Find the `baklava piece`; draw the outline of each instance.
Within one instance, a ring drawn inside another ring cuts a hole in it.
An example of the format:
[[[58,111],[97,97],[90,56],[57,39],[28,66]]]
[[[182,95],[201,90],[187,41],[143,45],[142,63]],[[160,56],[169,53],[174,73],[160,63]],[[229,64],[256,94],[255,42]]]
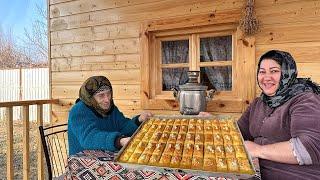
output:
[[[243,146],[234,146],[236,158],[246,158],[247,157],[246,154],[245,150]]]
[[[172,125],[166,125],[163,131],[163,132],[170,133],[172,128]]]
[[[207,145],[213,145],[214,140],[213,139],[213,135],[211,134],[204,134],[204,144]]]
[[[204,134],[213,134],[213,130],[212,126],[205,126],[204,129]]]
[[[137,146],[140,142],[136,140],[134,140],[130,142],[126,149],[127,152],[134,152],[134,150],[135,150]]]
[[[155,132],[150,139],[150,141],[148,142],[157,143],[158,142],[162,135],[163,134],[159,132]]]
[[[178,134],[169,134],[169,137],[167,143],[175,143],[177,138]]]
[[[196,121],[195,119],[189,119],[189,125],[194,125],[195,126],[197,122]]]
[[[191,156],[192,157],[193,152],[194,144],[184,144],[183,155],[184,156]]]
[[[231,172],[238,172],[239,170],[239,166],[236,158],[227,158],[228,171]]]
[[[204,158],[203,167],[204,170],[209,171],[216,171],[216,162],[215,158]]]
[[[180,162],[182,158],[181,156],[172,156],[170,164],[170,167],[174,168],[178,168],[180,166]]]
[[[139,158],[141,154],[142,153],[133,153],[128,160],[129,163],[137,163]]]
[[[186,136],[186,134],[178,134],[177,136],[176,143],[184,143]]]
[[[180,128],[179,134],[186,134],[188,131],[188,126],[184,125],[183,124]]]
[[[167,124],[168,125],[173,125],[174,123],[174,119],[168,119]]]
[[[176,144],[175,145],[175,149],[173,153],[173,156],[182,156],[183,148],[183,144],[179,143],[178,143]]]
[[[227,172],[228,170],[228,168],[227,163],[225,158],[216,158],[217,171],[222,172]]]
[[[165,167],[169,167],[170,166],[171,158],[173,156],[166,154],[162,154],[162,155],[159,161],[159,165]]]
[[[190,169],[191,168],[192,160],[192,155],[191,157],[189,156],[183,156],[180,162],[180,167],[184,169]]]
[[[220,125],[220,127],[222,134],[229,134],[230,130],[229,126],[225,125]]]
[[[175,125],[180,126],[181,124],[181,119],[175,119],[174,124]]]
[[[213,134],[214,141],[214,145],[223,145],[223,138],[221,134]]]
[[[203,145],[199,144],[195,144],[194,147],[193,153],[193,157],[203,157]]]
[[[235,150],[233,146],[231,145],[227,145],[225,146],[224,146],[226,159],[227,158],[235,157]]]
[[[204,138],[203,134],[195,134],[195,144],[202,144],[202,146],[204,142]]]
[[[224,134],[223,137],[224,145],[232,145],[233,143],[231,135],[227,134]]]
[[[189,120],[187,119],[182,119],[181,121],[181,125],[183,125],[187,126],[189,124]]]
[[[132,154],[134,153],[132,152],[125,151],[121,156],[120,158],[120,162],[127,162]]]
[[[203,168],[203,158],[201,157],[193,157],[192,160],[191,168],[194,169],[199,169],[199,170]]]
[[[212,145],[205,145],[204,148],[204,156],[205,160],[207,158],[215,158],[215,147]]]
[[[154,119],[153,122],[154,125],[159,125],[161,121],[161,120],[157,118],[158,119]]]
[[[186,136],[185,143],[194,144],[194,138],[195,134],[188,133],[187,135],[186,133]]]
[[[144,148],[143,154],[146,154],[151,155],[153,152],[156,146],[156,143],[149,142],[145,149]]]
[[[172,133],[178,134],[179,132],[180,126],[178,125],[173,125],[171,132]]]
[[[148,143],[141,141],[137,146],[135,150],[134,149],[134,153],[142,153],[147,145]]]
[[[147,154],[141,154],[138,160],[138,164],[148,164],[149,160],[151,155]]]
[[[240,135],[238,134],[232,134],[234,135],[230,135],[232,136],[233,144],[234,145],[242,145],[242,140]]]
[[[166,145],[162,154],[173,155],[174,149],[175,151],[175,144],[173,143],[170,143],[166,144]]]
[[[220,145],[216,145],[218,146],[215,146],[215,151],[216,157],[219,157],[224,158],[225,157],[225,153],[224,146]]]
[[[160,158],[160,155],[156,154],[152,154],[150,158],[148,163],[149,165],[158,166]]]
[[[213,134],[215,134],[220,133],[220,128],[219,124],[212,124],[212,128],[213,132],[212,130]]]
[[[203,134],[204,133],[203,126],[204,125],[196,125],[196,133],[199,134]]]
[[[237,158],[239,166],[239,169],[240,173],[253,174],[254,174],[253,170],[252,170],[249,162],[248,159],[244,158]]]
[[[163,133],[159,141],[161,143],[166,143],[169,137],[169,134],[167,133]]]

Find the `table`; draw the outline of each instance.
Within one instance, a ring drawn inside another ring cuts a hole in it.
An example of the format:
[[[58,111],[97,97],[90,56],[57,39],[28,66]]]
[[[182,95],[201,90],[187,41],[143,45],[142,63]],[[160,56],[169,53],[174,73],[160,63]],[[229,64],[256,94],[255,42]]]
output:
[[[140,170],[129,169],[125,168],[118,164],[113,162],[115,155],[114,153],[105,151],[89,151],[87,150],[71,156],[68,159],[68,163],[66,169],[66,175],[65,179],[70,180],[93,180],[100,179],[123,180],[121,179],[128,180],[147,179],[154,180],[158,179],[163,180],[224,180],[227,178],[217,177],[195,176],[191,174],[184,174],[173,172],[164,172],[166,173],[152,171]]]

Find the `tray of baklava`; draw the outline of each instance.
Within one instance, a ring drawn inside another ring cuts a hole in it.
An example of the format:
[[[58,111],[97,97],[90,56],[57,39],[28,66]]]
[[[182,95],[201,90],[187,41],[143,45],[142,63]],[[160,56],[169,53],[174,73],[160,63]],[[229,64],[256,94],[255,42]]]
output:
[[[129,143],[121,149],[115,159],[115,161],[125,167],[129,168],[145,170],[154,170],[162,172],[169,172],[189,173],[195,175],[200,175],[219,177],[239,178],[244,179],[251,177],[256,173],[251,159],[243,143],[243,139],[236,122],[233,117],[218,116],[206,117],[174,115],[169,116],[159,115],[151,118],[143,123],[137,130],[132,137]]]

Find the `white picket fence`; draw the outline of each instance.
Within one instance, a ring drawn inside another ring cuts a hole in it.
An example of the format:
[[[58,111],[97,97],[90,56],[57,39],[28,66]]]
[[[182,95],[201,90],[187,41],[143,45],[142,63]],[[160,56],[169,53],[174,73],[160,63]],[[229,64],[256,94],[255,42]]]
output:
[[[20,69],[0,70],[0,102],[16,101],[27,100],[33,100],[48,99],[50,98],[49,91],[49,68],[30,68],[28,69]],[[21,107],[14,107],[13,112],[13,120],[19,120],[21,116]],[[49,122],[50,105],[45,105],[43,110],[44,112],[44,118],[43,116],[45,122]],[[31,106],[29,111],[31,121],[36,119],[36,106]],[[3,120],[5,114],[4,112],[4,108],[0,108],[0,120]]]

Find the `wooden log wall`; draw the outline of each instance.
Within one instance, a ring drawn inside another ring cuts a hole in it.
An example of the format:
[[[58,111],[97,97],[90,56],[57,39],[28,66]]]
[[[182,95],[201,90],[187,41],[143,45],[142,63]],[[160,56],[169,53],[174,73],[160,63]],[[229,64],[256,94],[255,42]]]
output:
[[[298,67],[298,77],[311,77],[313,81],[320,83],[320,36],[319,32],[320,24],[319,20],[320,16],[320,1],[316,0],[312,1],[284,0],[267,1],[259,0],[256,2],[257,10],[257,14],[262,24],[261,32],[256,37],[256,59],[269,49],[280,49],[291,53],[295,59]],[[260,92],[259,88],[257,86],[257,92]]]
[[[53,99],[60,99],[61,104],[53,107],[54,119],[66,122],[68,111],[78,96],[79,89],[83,81],[91,75],[106,75],[113,84],[115,102],[126,115],[131,116],[141,111],[140,92],[141,78],[140,67],[140,25],[143,21],[156,20],[230,11],[240,12],[247,1],[243,0],[135,0],[131,1],[123,0],[49,0],[50,27],[51,69],[52,77],[51,82]],[[291,52],[297,62],[299,70],[299,76],[310,77],[320,83],[320,37],[319,33],[320,25],[320,1],[316,0],[301,1],[297,0],[274,0],[270,1],[256,0],[255,7],[261,26],[260,32],[255,36],[256,48],[256,60],[267,50],[274,49],[279,49]],[[160,111],[153,113],[170,114],[176,114],[177,111]],[[257,88],[256,96],[260,94]]]

